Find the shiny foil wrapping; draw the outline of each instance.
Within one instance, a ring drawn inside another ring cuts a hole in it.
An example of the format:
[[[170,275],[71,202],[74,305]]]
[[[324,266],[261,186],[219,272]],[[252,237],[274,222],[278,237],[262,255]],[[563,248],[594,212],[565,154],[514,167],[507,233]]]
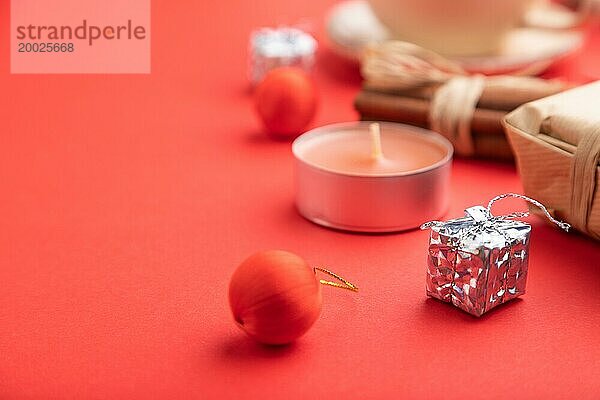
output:
[[[317,42],[311,35],[299,29],[287,27],[277,28],[262,28],[253,32],[250,39],[250,67],[249,75],[250,81],[254,84],[259,83],[268,71],[275,68],[285,66],[292,66],[301,68],[308,72],[312,69],[315,61],[315,54],[317,47]]]
[[[480,316],[498,305],[525,294],[528,264],[530,225],[521,221],[492,216],[487,208],[476,206],[465,210],[466,217],[447,221],[428,223],[431,229],[426,286],[427,295],[449,303],[475,316]]]

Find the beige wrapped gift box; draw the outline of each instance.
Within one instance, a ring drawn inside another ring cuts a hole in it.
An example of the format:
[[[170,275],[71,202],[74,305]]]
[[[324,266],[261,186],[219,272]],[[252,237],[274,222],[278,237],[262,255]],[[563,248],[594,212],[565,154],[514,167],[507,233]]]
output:
[[[600,81],[522,105],[506,116],[503,122],[510,143],[515,154],[525,193],[549,207],[557,218],[565,220],[578,230],[600,240],[600,188],[600,168],[598,164],[600,156]]]

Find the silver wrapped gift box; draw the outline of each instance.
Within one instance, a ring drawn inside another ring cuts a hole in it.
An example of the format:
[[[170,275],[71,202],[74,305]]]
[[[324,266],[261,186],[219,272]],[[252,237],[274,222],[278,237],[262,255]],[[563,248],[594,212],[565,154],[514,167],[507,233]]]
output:
[[[279,28],[262,28],[253,32],[250,38],[250,68],[249,75],[250,81],[254,84],[258,84],[270,70],[280,67],[290,66],[300,68],[310,73],[315,62],[315,56],[317,47],[317,43],[313,36],[299,29],[288,27],[281,27]]]
[[[450,220],[444,222],[434,221],[423,224],[422,229],[431,229],[428,255],[426,289],[427,295],[447,302],[473,315],[480,316],[498,305],[525,294],[529,256],[529,241],[531,225],[513,218],[528,216],[529,212],[518,212],[503,216],[492,216],[491,209],[493,203],[507,197],[521,198],[540,208],[549,219],[568,232],[569,224],[555,220],[541,203],[522,195],[510,193],[498,196],[490,201],[487,207],[477,206],[466,209],[464,218]]]
[[[527,277],[530,225],[521,221],[509,220],[493,220],[485,208],[478,206],[466,209],[466,217],[435,224],[431,226],[426,290],[429,296],[451,303],[469,313],[478,316],[498,305],[524,294]]]

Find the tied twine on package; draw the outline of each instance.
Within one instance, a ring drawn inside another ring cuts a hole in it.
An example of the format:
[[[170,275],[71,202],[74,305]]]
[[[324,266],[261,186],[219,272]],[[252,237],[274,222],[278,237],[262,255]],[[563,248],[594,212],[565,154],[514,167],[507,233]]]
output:
[[[361,70],[364,80],[363,88],[355,100],[355,107],[363,120],[380,120],[406,123],[432,129],[440,133],[452,142],[458,155],[500,159],[512,159],[512,154],[504,133],[501,122],[505,115],[522,104],[563,91],[569,86],[564,82],[523,76],[501,75],[489,77],[477,74],[471,75],[458,64],[431,51],[410,43],[398,41],[387,41],[369,46],[364,53],[361,64]],[[526,75],[531,71],[521,70],[521,74]]]
[[[506,116],[504,124],[510,143],[514,150],[518,167],[526,194],[536,198],[548,206],[552,214],[569,222],[575,229],[596,239],[600,239],[600,194],[597,189],[600,185],[600,81],[526,104]]]

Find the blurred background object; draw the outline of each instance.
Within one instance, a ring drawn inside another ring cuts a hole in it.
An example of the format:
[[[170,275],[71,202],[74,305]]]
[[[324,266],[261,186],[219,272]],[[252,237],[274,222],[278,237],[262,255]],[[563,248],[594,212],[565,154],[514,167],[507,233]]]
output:
[[[250,72],[249,70],[250,81],[254,84],[259,83],[268,71],[278,67],[289,66],[297,67],[309,72],[314,65],[317,46],[316,40],[308,33],[300,29],[289,27],[281,27],[279,28],[262,28],[255,31],[251,34],[250,41]]]
[[[496,54],[501,46],[503,37],[519,24],[534,3],[534,0],[452,0],[368,0],[371,8],[380,21],[390,29],[395,38],[410,42],[445,55],[458,56],[467,56]]]
[[[464,13],[470,17],[448,17],[444,7],[454,7],[452,14],[472,0],[464,0],[458,3],[435,0],[420,2],[393,0],[374,0],[370,2],[363,0],[350,0],[338,4],[331,10],[327,22],[327,35],[332,48],[337,54],[350,59],[359,60],[366,45],[390,39],[412,42],[447,56],[461,64],[467,71],[487,74],[512,73],[518,71],[522,74],[525,69],[531,74],[539,74],[554,62],[579,49],[583,41],[583,33],[579,30],[570,28],[581,25],[581,14],[573,11],[561,4],[542,1],[517,0],[511,7],[503,2],[485,3],[490,6]],[[415,14],[409,23],[399,18],[407,7]],[[495,22],[486,27],[481,24],[482,20],[499,19],[497,13],[505,15],[504,22]],[[381,19],[388,21],[391,17],[381,17],[389,7],[395,29],[385,25]],[[472,36],[479,38],[466,40]],[[479,11],[480,16],[475,18]]]

